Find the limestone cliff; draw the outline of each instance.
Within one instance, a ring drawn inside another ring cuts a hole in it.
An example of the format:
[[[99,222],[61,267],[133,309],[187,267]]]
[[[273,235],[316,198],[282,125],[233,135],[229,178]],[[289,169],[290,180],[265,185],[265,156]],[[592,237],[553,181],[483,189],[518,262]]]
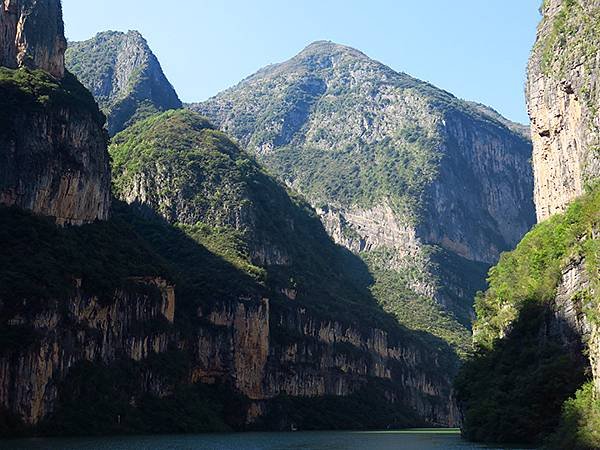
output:
[[[433,337],[407,330],[382,311],[366,288],[369,276],[360,260],[343,252],[332,243],[316,216],[302,200],[293,197],[221,132],[216,130],[200,115],[184,110],[167,112],[136,124],[115,137],[110,150],[114,165],[114,183],[117,195],[132,205],[143,218],[158,214],[193,239],[263,283],[270,293],[257,302],[215,300],[198,306],[193,312],[198,318],[216,327],[215,331],[201,331],[200,359],[203,365],[194,369],[194,380],[205,381],[233,378],[236,388],[254,402],[248,420],[260,423],[269,412],[273,401],[284,395],[292,398],[347,397],[384,382],[391,402],[421,420],[432,423],[456,423],[457,419],[450,382],[458,362],[452,350]],[[173,262],[187,273],[197,264],[173,257]]]
[[[476,344],[484,350],[466,366],[459,391],[465,413],[465,434],[476,440],[548,442],[557,448],[599,448],[597,431],[600,418],[597,400],[599,383],[598,360],[598,315],[600,311],[600,274],[598,269],[600,216],[600,168],[598,107],[600,100],[597,85],[600,38],[600,1],[545,0],[541,8],[543,16],[529,63],[527,93],[533,143],[534,197],[539,224],[520,242],[515,251],[502,257],[499,264],[490,271],[490,289],[477,300],[477,318],[474,330]],[[498,414],[510,421],[519,420],[524,425],[508,430],[498,425]],[[550,379],[560,380],[543,392],[538,389]],[[509,382],[518,376],[519,383]]]
[[[60,2],[56,0],[32,1],[5,0],[0,7],[0,114],[2,125],[0,131],[0,204],[18,206],[43,215],[53,216],[59,224],[81,224],[108,217],[110,202],[110,178],[106,148],[106,137],[102,128],[104,120],[93,98],[73,76],[64,71],[64,60],[65,43]]]
[[[0,66],[14,69],[24,67],[31,69],[41,69],[61,79],[64,75],[64,54],[67,44],[65,39],[61,5],[60,0],[3,0],[0,5]]]
[[[538,29],[537,38],[529,63],[527,91],[529,112],[532,123],[532,134],[534,146],[533,161],[535,180],[535,199],[538,221],[546,220],[555,213],[563,211],[586,192],[597,192],[600,173],[600,130],[598,77],[600,70],[600,27],[600,2],[596,0],[545,0],[541,9],[543,17]],[[566,322],[575,330],[575,339],[586,348],[582,352],[590,357],[586,365],[590,367],[597,396],[600,391],[599,355],[600,347],[597,317],[600,306],[599,274],[597,269],[600,212],[596,206],[590,228],[581,240],[587,249],[586,257],[574,258],[562,268],[562,280],[552,301],[556,308],[566,311],[566,315],[557,318],[557,323]],[[593,413],[581,410],[580,414],[584,417],[577,425],[579,435],[576,444],[583,445],[586,424],[593,427]],[[590,440],[587,445],[600,445],[597,437]],[[566,434],[576,433],[574,429],[567,427]]]
[[[68,375],[71,368],[85,361],[112,364],[120,357],[138,361],[146,359],[152,354],[166,352],[172,334],[169,330],[173,322],[175,305],[173,288],[163,279],[134,278],[129,280],[127,288],[114,291],[112,303],[105,305],[98,297],[87,295],[81,285],[82,280],[75,280],[75,293],[66,303],[58,299],[37,310],[28,306],[25,299],[3,299],[2,314],[7,326],[22,333],[26,330],[35,339],[24,346],[4,347],[0,352],[0,408],[18,416],[27,424],[37,424],[55,410],[59,396],[59,386]],[[164,321],[164,328],[157,331],[156,322]],[[10,311],[6,303],[10,303]]]
[[[78,225],[108,218],[110,203],[110,178],[105,134],[102,128],[104,120],[91,95],[68,73],[62,81],[54,81],[46,74],[40,71],[31,72],[26,69],[13,70],[0,68],[0,115],[3,125],[0,131],[0,204],[18,206],[38,214],[55,217],[57,223]]]
[[[500,253],[513,247],[535,221],[531,192],[533,179],[529,163],[531,147],[521,127],[506,120],[490,109],[459,100],[450,94],[383,65],[354,49],[329,42],[315,42],[289,61],[267,67],[210,100],[190,107],[210,117],[222,129],[232,134],[280,179],[303,194],[322,216],[323,223],[337,242],[369,259],[373,252],[391,252],[387,268],[401,272],[406,281],[399,288],[407,288],[434,299],[456,314],[464,324],[468,323],[472,294],[483,287],[486,267],[497,260]],[[479,264],[479,280],[469,286],[458,284],[453,289],[464,294],[449,297],[442,286],[456,280],[460,273],[441,274],[437,262],[430,255],[438,250]]]
[[[136,31],[130,31],[126,33],[108,31],[98,34],[90,40],[79,42],[70,42],[66,54],[66,65],[94,95],[108,119],[108,130],[111,135],[115,134],[136,121],[147,117],[158,112],[180,108],[182,104],[172,86],[164,74],[159,62],[140,33]]]
[[[594,430],[598,411],[592,402],[589,406],[582,403],[565,405],[586,382],[598,384],[598,315],[600,311],[600,275],[597,263],[599,255],[598,231],[600,227],[600,190],[597,185],[592,190],[573,202],[566,210],[542,222],[526,235],[513,252],[503,254],[498,265],[490,270],[489,289],[476,300],[477,319],[474,326],[475,342],[480,351],[466,363],[458,384],[459,397],[464,413],[464,432],[467,437],[479,441],[540,443],[553,434],[557,434],[556,448],[597,448],[597,438],[580,431],[587,428]],[[520,422],[519,426],[511,428],[498,423],[498,415],[508,423]]]
[[[600,19],[600,2],[593,0],[546,0],[542,7],[543,18],[538,29],[537,40],[529,62],[527,89],[528,104],[534,145],[533,162],[535,181],[535,199],[538,221],[543,220],[557,212],[563,211],[570,202],[583,193],[586,185],[600,175],[600,124],[597,107],[600,103],[600,91],[597,87],[598,75],[600,68],[600,54],[598,50],[600,34],[597,24]]]

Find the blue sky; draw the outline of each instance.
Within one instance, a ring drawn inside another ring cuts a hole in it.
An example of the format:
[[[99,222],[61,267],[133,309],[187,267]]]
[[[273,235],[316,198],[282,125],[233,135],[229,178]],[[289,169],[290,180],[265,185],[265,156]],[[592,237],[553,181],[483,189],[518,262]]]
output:
[[[215,0],[105,0],[99,1],[63,0],[63,6],[67,37],[72,40],[87,39],[99,31],[137,29],[145,36],[183,101],[189,102],[203,100],[236,83],[265,65],[286,60],[313,41],[324,39],[352,46],[393,68],[430,82],[461,97],[490,105],[509,118],[521,122],[527,122],[524,94],[525,73],[528,55],[535,38],[535,30],[540,17],[538,10],[541,0]]]

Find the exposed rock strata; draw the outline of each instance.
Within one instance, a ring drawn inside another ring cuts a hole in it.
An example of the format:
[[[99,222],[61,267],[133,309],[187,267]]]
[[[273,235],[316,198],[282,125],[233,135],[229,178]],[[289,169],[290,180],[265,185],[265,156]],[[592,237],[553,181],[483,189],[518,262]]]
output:
[[[15,205],[42,215],[53,216],[59,224],[81,224],[107,218],[110,205],[110,178],[105,136],[102,128],[104,120],[89,93],[70,75],[65,76],[64,65],[65,40],[60,0],[3,0],[0,4],[0,66],[16,71],[3,69],[0,90],[0,114],[3,123],[0,132],[0,205]],[[43,71],[63,80],[52,79],[37,70]]]
[[[538,221],[543,220],[556,213],[564,210],[569,203],[584,192],[585,185],[600,175],[600,119],[597,113],[597,106],[600,102],[600,90],[596,87],[600,68],[600,54],[597,50],[600,40],[596,25],[600,17],[600,3],[596,0],[545,0],[543,8],[543,19],[538,28],[537,39],[529,64],[527,87],[528,106],[531,119],[532,137],[534,146],[533,159],[535,182],[535,199]]]
[[[302,193],[318,210],[326,227],[335,240],[357,253],[386,248],[396,251],[389,268],[406,269],[399,261],[408,262],[419,245],[437,245],[458,256],[484,264],[494,263],[501,252],[512,248],[535,221],[531,192],[533,179],[529,163],[531,148],[520,127],[487,108],[459,100],[447,93],[402,73],[398,73],[354,49],[329,42],[315,42],[289,61],[264,68],[235,86],[192,108],[208,116],[222,129],[231,134],[284,182]],[[443,292],[429,286],[427,294],[446,304],[451,304]],[[417,257],[417,270],[425,273],[431,265]],[[465,286],[456,286],[457,293]]]
[[[175,302],[173,287],[161,279],[138,279],[131,279],[129,289],[115,291],[113,301],[106,306],[97,297],[86,295],[81,288],[81,280],[76,280],[76,293],[66,302],[54,301],[41,308],[31,308],[26,301],[11,305],[12,316],[5,319],[9,328],[25,330],[37,337],[36,341],[27,347],[0,350],[0,407],[17,415],[28,424],[36,424],[54,410],[57,405],[59,384],[68,374],[71,367],[83,361],[98,362],[109,364],[120,358],[128,358],[139,362],[151,354],[165,352],[172,337],[172,332],[153,332],[156,320],[163,320],[167,324],[172,324]],[[0,311],[5,318],[9,310],[4,304]]]
[[[527,88],[528,106],[531,119],[534,149],[533,160],[535,183],[535,201],[538,220],[542,221],[563,210],[577,197],[584,193],[587,184],[593,183],[600,175],[600,118],[597,113],[600,102],[600,91],[597,86],[600,67],[600,33],[597,26],[600,15],[600,0],[546,0],[542,8],[543,18],[538,28],[536,43],[529,62]],[[599,361],[600,343],[596,324],[588,320],[586,309],[597,307],[600,293],[593,291],[600,274],[591,274],[586,267],[585,260],[571,262],[563,271],[562,281],[558,289],[554,303],[558,312],[557,323],[567,323],[575,335],[574,339],[587,345],[595,381],[600,393],[600,376]],[[589,238],[598,240],[597,232]]]
[[[1,0],[0,5],[0,66],[14,69],[24,67],[31,69],[41,69],[61,79],[64,75],[64,55],[67,45],[62,18],[62,10],[60,0]]]
[[[74,107],[65,106],[53,108],[25,111],[19,108],[14,110],[0,132],[0,204],[11,206],[15,205],[38,214],[55,217],[57,224],[79,225],[97,220],[105,220],[109,216],[110,200],[110,180],[108,155],[106,151],[106,139],[101,125],[92,111]],[[1,99],[0,105],[5,106]]]
[[[395,381],[389,392],[401,408],[413,409],[428,423],[434,425],[456,425],[459,419],[453,402],[447,403],[438,400],[448,396],[449,380],[443,378],[441,367],[432,371],[439,362],[414,344],[391,339],[386,332],[378,329],[360,330],[335,321],[316,320],[303,310],[270,313],[268,299],[239,299],[225,302],[197,311],[208,324],[196,326],[191,339],[182,339],[172,321],[175,304],[172,286],[160,279],[135,278],[131,288],[116,292],[111,304],[105,304],[81,291],[79,286],[63,311],[60,302],[51,303],[33,312],[23,303],[7,321],[8,327],[31,328],[39,339],[26,348],[3,349],[0,353],[0,407],[18,415],[28,424],[36,424],[60,406],[58,388],[72,367],[83,361],[110,364],[121,359],[143,361],[153,354],[164,353],[174,346],[192,353],[192,366],[183,383],[231,383],[243,394],[262,405],[258,411],[251,407],[247,413],[249,422],[257,420],[268,407],[268,400],[278,395],[314,397],[326,395],[346,396],[358,390],[370,379]],[[147,393],[159,396],[167,395],[175,387],[150,370],[145,376],[155,381],[148,383]],[[291,335],[302,336],[291,342],[283,342],[269,335],[273,326]],[[165,325],[157,329],[157,321],[163,321]]]

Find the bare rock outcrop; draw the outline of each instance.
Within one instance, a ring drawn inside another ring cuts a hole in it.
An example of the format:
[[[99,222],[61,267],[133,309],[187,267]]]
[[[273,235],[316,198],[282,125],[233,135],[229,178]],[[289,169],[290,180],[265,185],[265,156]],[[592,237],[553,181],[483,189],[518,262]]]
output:
[[[0,66],[14,69],[24,67],[31,69],[42,69],[57,78],[62,78],[65,72],[64,61],[64,55],[67,45],[64,35],[64,27],[62,19],[62,10],[60,0],[3,0],[0,4]]]
[[[537,40],[529,62],[527,87],[528,107],[531,119],[532,137],[534,146],[533,157],[536,207],[538,222],[564,209],[572,200],[583,193],[586,185],[600,175],[600,119],[597,113],[597,106],[600,102],[600,91],[597,87],[600,68],[599,36],[596,25],[600,18],[600,2],[596,0],[546,0],[543,6],[543,19],[538,28]]]
[[[70,74],[64,70],[64,53],[66,48],[60,0],[4,0],[0,6],[0,114],[2,122],[0,133],[0,204],[25,208],[37,214],[55,217],[57,223],[78,225],[108,218],[110,204],[110,174],[106,135],[103,129],[104,119],[90,93]]]

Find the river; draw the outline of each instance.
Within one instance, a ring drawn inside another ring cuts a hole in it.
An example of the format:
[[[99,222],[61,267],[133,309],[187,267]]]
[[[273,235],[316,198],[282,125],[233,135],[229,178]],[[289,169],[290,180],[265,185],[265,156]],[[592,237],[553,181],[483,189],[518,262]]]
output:
[[[443,450],[507,449],[507,447],[485,446],[464,441],[457,430],[403,430],[399,431],[365,432],[305,432],[283,433],[240,433],[189,435],[168,435],[78,438],[44,438],[12,440],[0,440],[0,449],[5,450],[218,450]]]

